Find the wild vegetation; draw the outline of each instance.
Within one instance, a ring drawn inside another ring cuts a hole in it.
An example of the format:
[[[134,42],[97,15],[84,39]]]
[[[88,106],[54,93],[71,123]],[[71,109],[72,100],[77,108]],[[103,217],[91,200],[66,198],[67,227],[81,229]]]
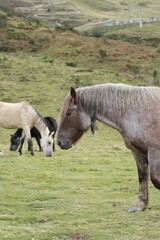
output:
[[[18,156],[18,152],[9,152],[9,140],[12,130],[1,129],[0,140],[0,148],[4,154],[0,158],[1,171],[0,178],[1,182],[0,189],[0,239],[17,240],[50,240],[54,239],[67,240],[112,240],[159,239],[160,194],[150,183],[150,208],[141,213],[131,214],[127,212],[130,205],[137,196],[138,186],[136,167],[130,152],[125,148],[120,135],[112,129],[103,125],[99,124],[99,129],[94,136],[89,131],[72,150],[64,151],[57,148],[52,158],[45,158],[43,154],[38,152],[38,147],[34,141],[35,157],[31,157],[27,150],[27,142],[24,148],[22,156]],[[43,116],[52,116],[57,119],[65,96],[69,91],[71,86],[75,87],[107,82],[121,82],[136,85],[159,85],[159,68],[160,52],[158,47],[142,45],[125,42],[79,35],[67,30],[54,30],[39,23],[34,23],[17,17],[7,16],[5,20],[5,26],[0,27],[0,81],[1,101],[14,102],[26,100],[32,103]]]

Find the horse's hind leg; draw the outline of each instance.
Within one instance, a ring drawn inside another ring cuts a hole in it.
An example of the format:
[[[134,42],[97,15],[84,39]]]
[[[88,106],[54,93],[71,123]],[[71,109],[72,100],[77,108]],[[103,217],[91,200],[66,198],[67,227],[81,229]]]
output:
[[[141,211],[145,210],[148,204],[148,161],[147,157],[143,156],[133,153],[133,155],[135,159],[137,166],[138,175],[139,179],[139,194],[137,200],[133,202],[132,206],[130,207],[129,212],[134,212]]]

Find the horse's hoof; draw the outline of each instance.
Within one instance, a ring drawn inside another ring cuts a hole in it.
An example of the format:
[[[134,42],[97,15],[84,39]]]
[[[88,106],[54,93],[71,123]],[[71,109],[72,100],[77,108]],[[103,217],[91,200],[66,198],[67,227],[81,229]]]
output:
[[[141,208],[132,206],[128,211],[129,212],[139,212],[144,210],[142,209]]]

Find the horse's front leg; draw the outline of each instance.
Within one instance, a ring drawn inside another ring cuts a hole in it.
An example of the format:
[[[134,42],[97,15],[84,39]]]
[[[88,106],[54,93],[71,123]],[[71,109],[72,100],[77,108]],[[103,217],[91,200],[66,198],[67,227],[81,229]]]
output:
[[[33,155],[34,157],[33,144],[31,137],[30,128],[24,128],[24,131],[26,136],[28,140],[28,145],[32,156]]]
[[[42,152],[43,150],[41,146],[40,139],[38,136],[36,138],[35,136],[37,143],[37,144],[39,147],[39,152]]]
[[[28,140],[28,145],[32,156],[33,155],[34,157],[33,144],[32,139],[30,137]]]
[[[135,153],[133,153],[133,155],[135,159],[137,166],[138,175],[139,181],[139,193],[138,197],[136,201],[134,201],[129,210],[129,212],[133,212],[142,211],[146,209],[148,204],[148,161],[147,157],[139,155]]]
[[[20,144],[20,146],[18,150],[19,154],[22,155],[22,148],[24,143],[25,137],[24,135],[21,139]]]

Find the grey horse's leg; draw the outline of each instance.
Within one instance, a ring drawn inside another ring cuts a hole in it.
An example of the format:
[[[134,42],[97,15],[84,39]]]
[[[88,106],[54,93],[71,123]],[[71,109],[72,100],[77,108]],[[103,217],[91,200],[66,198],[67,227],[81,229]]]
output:
[[[33,155],[34,157],[33,144],[32,139],[30,137],[28,140],[28,145],[32,156]]]
[[[28,145],[32,156],[33,154],[34,156],[33,145],[31,137],[30,128],[28,127],[26,127],[23,129],[28,140]]]
[[[138,175],[139,179],[139,192],[138,197],[136,201],[134,201],[129,210],[129,212],[133,212],[142,211],[146,209],[148,204],[148,161],[147,157],[139,155],[135,153],[133,153],[133,155],[135,159],[137,166]]]
[[[24,135],[21,139],[20,145],[18,151],[21,156],[22,154],[22,148],[24,143],[25,137]]]
[[[148,158],[150,169],[150,177],[153,184],[157,189],[160,189],[160,149],[154,148],[150,148],[148,152]]]

